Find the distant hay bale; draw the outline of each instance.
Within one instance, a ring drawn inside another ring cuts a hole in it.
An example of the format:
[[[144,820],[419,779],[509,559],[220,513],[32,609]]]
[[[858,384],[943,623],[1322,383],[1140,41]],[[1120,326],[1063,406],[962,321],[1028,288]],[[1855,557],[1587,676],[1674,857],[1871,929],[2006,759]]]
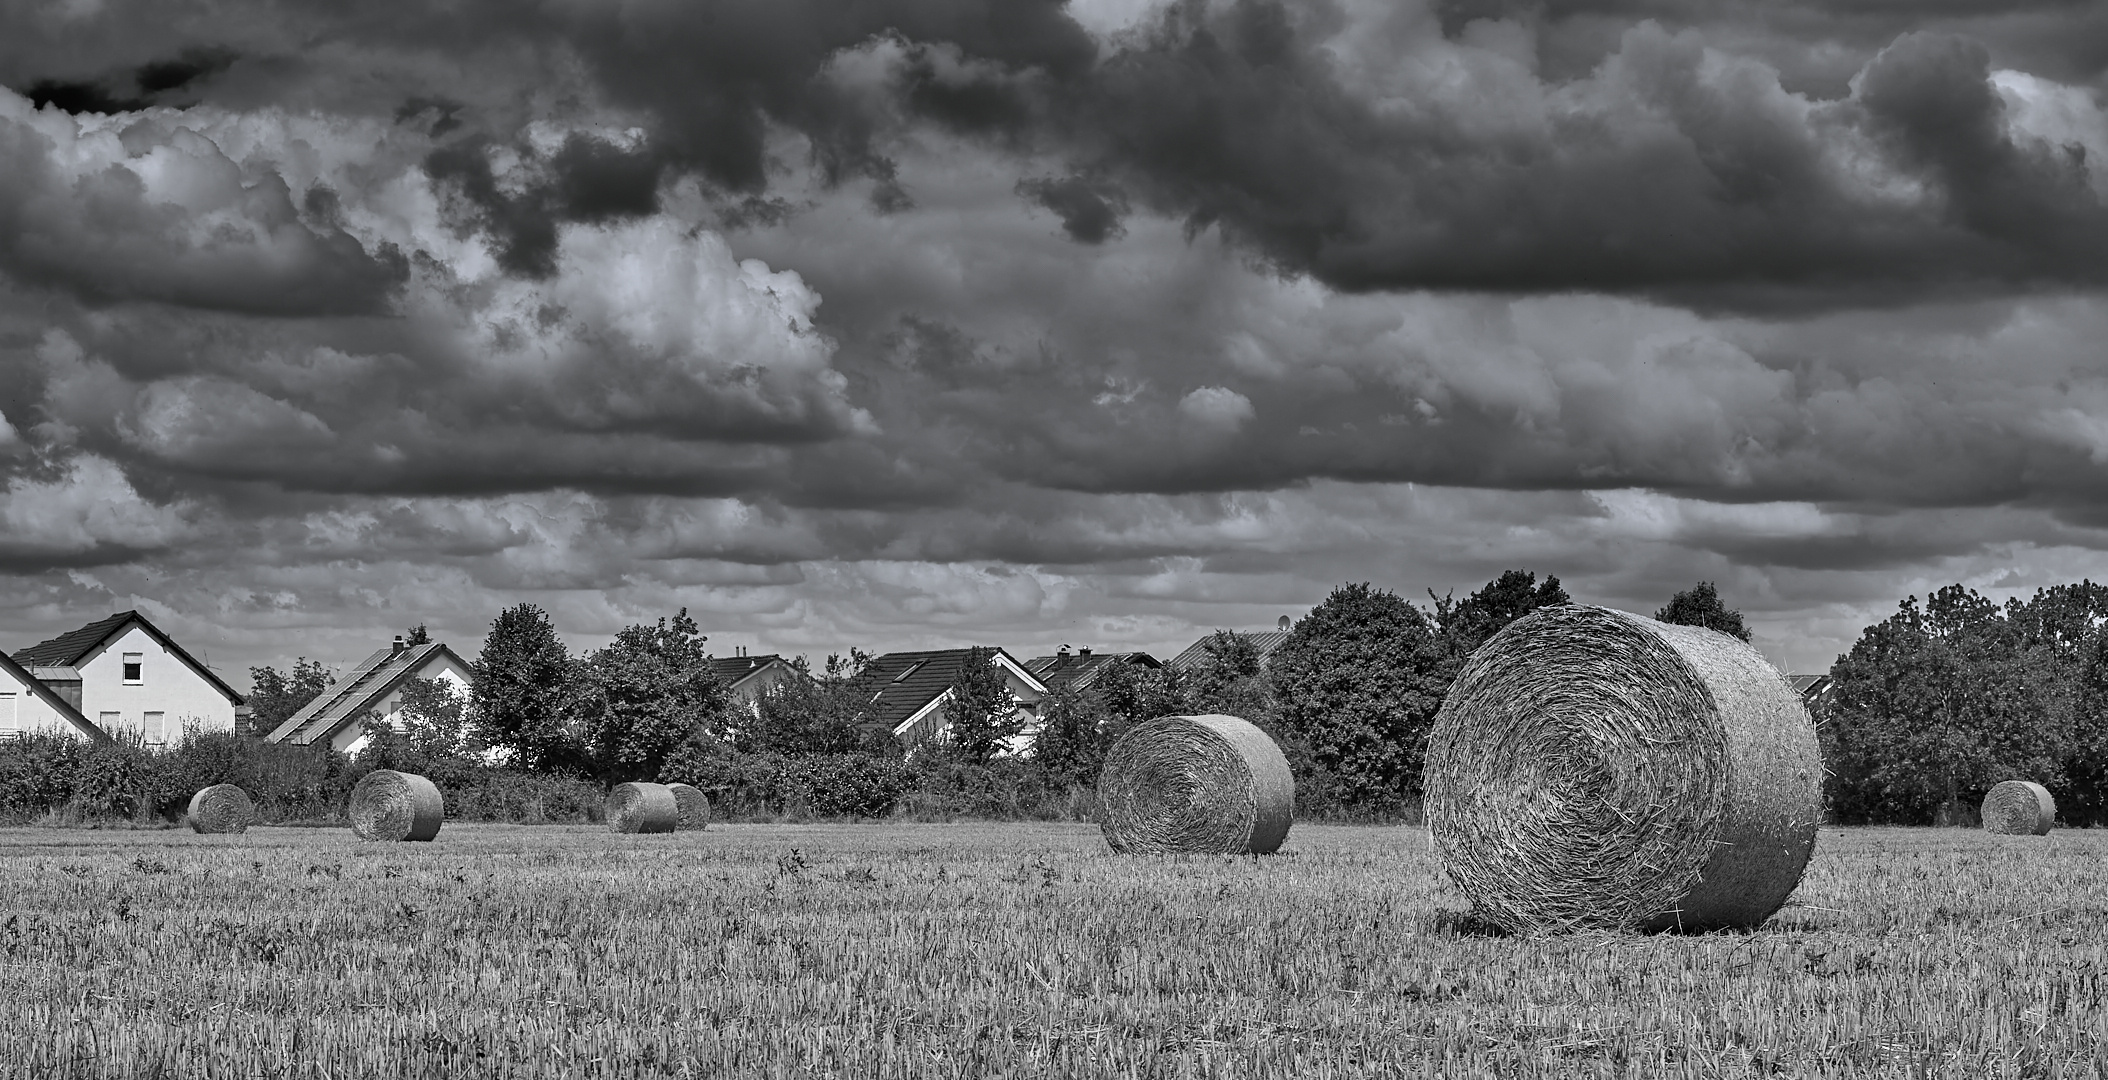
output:
[[[673,832],[680,818],[680,808],[676,794],[665,784],[634,782],[618,785],[610,792],[606,804],[606,817],[610,830],[617,833],[650,834]]]
[[[677,805],[677,828],[681,830],[702,830],[707,828],[710,818],[711,807],[707,795],[699,789],[684,783],[675,783],[666,785],[673,795]]]
[[[1284,755],[1266,732],[1233,715],[1164,716],[1137,726],[1120,738],[1107,755],[1098,784],[1101,829],[1114,852],[1141,854],[1187,853],[1262,854],[1275,852],[1290,831],[1295,783]]]
[[[1981,808],[1982,825],[1987,832],[2006,835],[2048,835],[2056,816],[2056,806],[2053,798],[2043,785],[2029,781],[2009,780],[1995,785],[1984,798]]]
[[[1444,700],[1431,736],[1423,773],[1426,819],[1437,854],[1448,875],[1488,921],[1512,932],[1535,933],[1590,929],[1703,929],[1756,926],[1777,910],[1801,880],[1822,817],[1820,752],[1813,725],[1799,696],[1753,647],[1726,635],[1581,604],[1544,608],[1509,625],[1470,657]]]
[[[186,819],[192,829],[199,834],[241,834],[255,819],[254,805],[246,791],[237,785],[224,783],[206,787],[194,793],[188,805]]]
[[[444,798],[434,783],[423,775],[387,770],[375,770],[360,780],[351,793],[348,811],[354,831],[362,839],[380,841],[431,841],[440,830],[444,815]]]

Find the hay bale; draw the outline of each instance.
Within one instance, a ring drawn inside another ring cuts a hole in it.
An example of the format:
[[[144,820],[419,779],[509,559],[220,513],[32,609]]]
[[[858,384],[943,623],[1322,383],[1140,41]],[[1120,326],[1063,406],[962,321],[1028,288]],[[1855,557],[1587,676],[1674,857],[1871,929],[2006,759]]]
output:
[[[1114,852],[1145,854],[1179,853],[1260,854],[1276,852],[1291,828],[1294,779],[1280,749],[1265,732],[1233,715],[1164,716],[1132,728],[1109,750],[1098,784],[1101,829]]]
[[[606,804],[606,819],[612,832],[652,834],[673,832],[681,816],[677,796],[668,786],[655,783],[634,782],[618,785],[610,792]]]
[[[432,781],[421,775],[390,770],[375,770],[360,780],[351,793],[348,812],[355,833],[363,839],[381,841],[431,841],[443,824],[444,802],[442,794]]]
[[[1987,832],[2005,835],[2048,835],[2056,816],[2056,807],[2052,796],[2042,785],[2029,781],[2009,780],[1995,785],[1987,794],[1981,805],[1982,826]]]
[[[1753,647],[1726,635],[1581,604],[1545,608],[1511,624],[1471,656],[1448,693],[1432,732],[1423,774],[1426,819],[1440,863],[1485,919],[1512,932],[1755,926],[1779,909],[1801,879],[1822,817],[1820,752],[1813,725],[1798,695]]]
[[[711,807],[706,794],[699,789],[684,783],[675,783],[666,785],[675,797],[677,808],[677,828],[683,830],[699,830],[706,829],[710,819]]]
[[[247,792],[237,785],[224,783],[206,787],[194,793],[188,805],[186,819],[192,829],[199,834],[241,834],[255,819],[254,805]]]

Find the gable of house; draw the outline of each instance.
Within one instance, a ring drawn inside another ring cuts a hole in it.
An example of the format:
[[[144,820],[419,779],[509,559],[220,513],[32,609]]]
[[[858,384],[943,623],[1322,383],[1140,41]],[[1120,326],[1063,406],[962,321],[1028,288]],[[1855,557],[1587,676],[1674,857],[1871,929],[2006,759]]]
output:
[[[399,709],[402,689],[412,678],[445,679],[466,690],[471,678],[469,666],[442,642],[415,646],[387,646],[376,651],[267,735],[265,741],[305,745],[323,744],[344,752],[356,752],[365,739],[363,720],[370,713],[385,721]]]
[[[1237,632],[1239,636],[1251,642],[1258,653],[1260,663],[1264,665],[1270,657],[1290,636],[1290,631],[1273,631]],[[1197,641],[1168,662],[1168,666],[1183,672],[1195,670],[1211,658],[1205,647],[1214,634],[1210,634]]]
[[[727,657],[711,657],[710,662],[713,672],[725,687],[730,698],[751,704],[771,687],[784,680],[799,674],[797,668],[788,660],[776,653],[759,656],[738,655]]]
[[[941,707],[972,651],[966,648],[884,654],[873,659],[856,678],[857,689],[868,692],[866,717],[884,725],[899,739],[911,746],[942,734],[945,724]],[[995,661],[1004,670],[1011,696],[1030,714],[1049,688],[1005,650],[998,648],[991,650]]]
[[[1036,657],[1026,662],[1026,667],[1048,687],[1050,692],[1058,692],[1064,689],[1084,690],[1094,684],[1114,665],[1123,663],[1152,669],[1163,667],[1162,663],[1146,652],[1097,653],[1085,648],[1075,653],[1062,652],[1051,656]]]
[[[58,733],[78,736],[97,742],[111,742],[111,736],[86,718],[77,707],[55,691],[29,669],[4,655],[0,655],[0,736]]]
[[[150,745],[174,744],[186,730],[225,731],[234,728],[234,712],[243,699],[223,680],[137,611],[122,612],[13,653],[11,659],[35,674],[103,732],[114,735],[120,730],[136,731]]]

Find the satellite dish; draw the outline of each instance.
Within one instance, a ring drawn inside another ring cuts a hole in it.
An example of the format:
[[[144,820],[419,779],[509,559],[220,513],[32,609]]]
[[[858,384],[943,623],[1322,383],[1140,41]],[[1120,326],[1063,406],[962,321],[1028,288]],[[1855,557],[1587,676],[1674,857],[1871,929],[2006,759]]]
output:
[[[1284,615],[1277,620],[1277,629],[1281,631],[1288,631],[1291,627],[1291,620],[1288,616]]]

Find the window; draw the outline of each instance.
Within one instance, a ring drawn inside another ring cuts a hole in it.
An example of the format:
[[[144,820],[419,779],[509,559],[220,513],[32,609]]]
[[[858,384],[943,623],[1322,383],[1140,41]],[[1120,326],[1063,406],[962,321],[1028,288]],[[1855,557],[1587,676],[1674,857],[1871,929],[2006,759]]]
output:
[[[144,736],[147,743],[158,745],[168,742],[165,721],[165,713],[156,711],[144,713]]]
[[[139,653],[125,653],[122,658],[123,664],[123,683],[130,685],[136,685],[142,682],[143,655]]]

